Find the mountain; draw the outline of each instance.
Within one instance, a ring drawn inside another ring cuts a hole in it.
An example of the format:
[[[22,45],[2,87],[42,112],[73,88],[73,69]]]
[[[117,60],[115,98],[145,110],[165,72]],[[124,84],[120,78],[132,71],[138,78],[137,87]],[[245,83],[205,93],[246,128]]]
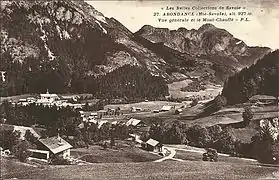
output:
[[[47,90],[58,93],[79,93],[88,92],[100,97],[108,97],[149,98],[159,98],[168,94],[167,83],[197,76],[201,76],[202,81],[210,83],[223,83],[228,76],[251,64],[268,52],[270,48],[249,47],[243,42],[235,38],[226,31],[207,24],[196,30],[188,30],[181,28],[176,31],[145,26],[134,34],[114,18],[108,18],[88,4],[83,1],[62,1],[58,0],[48,1],[36,0],[32,1],[1,1],[1,10],[0,14],[1,26],[1,52],[0,71],[2,78],[0,78],[0,96],[4,96],[27,93],[39,93]],[[182,75],[177,78],[177,74]]]
[[[226,80],[228,76],[232,75],[245,67],[249,66],[262,57],[271,51],[270,48],[264,47],[248,47],[243,41],[236,38],[227,31],[223,29],[218,28],[211,24],[205,24],[196,30],[194,29],[188,30],[185,28],[180,28],[177,30],[170,30],[166,28],[156,28],[149,25],[144,26],[137,32],[135,34],[138,40],[158,54],[160,56],[168,58],[165,59],[174,59],[170,56],[175,56],[174,61],[179,62],[180,58],[182,63],[176,64],[182,68],[185,62],[189,68],[189,62],[194,64],[193,70],[195,70],[196,75],[203,76],[207,74],[210,74],[211,79],[219,80],[222,82]],[[205,81],[207,78],[203,78]],[[166,52],[168,53],[166,57]]]
[[[233,104],[246,102],[251,96],[258,94],[264,94],[279,97],[279,50],[275,50],[275,51],[265,56],[255,64],[249,67],[244,69],[238,73],[228,79],[224,86],[222,93],[223,96],[226,97],[228,104]]]
[[[88,92],[101,94],[103,85],[98,83],[104,80],[106,75],[123,67],[126,71],[124,75],[117,73],[119,76],[113,79],[119,82],[126,80],[120,84],[124,87],[113,87],[127,90],[141,84],[150,84],[155,82],[147,82],[149,78],[141,79],[141,83],[136,79],[128,79],[122,76],[139,78],[131,75],[136,67],[141,72],[148,71],[144,75],[154,77],[159,82],[164,78],[168,79],[168,74],[164,72],[165,63],[163,59],[158,57],[151,51],[146,48],[142,45],[132,40],[133,34],[123,25],[113,18],[108,18],[83,1],[2,1],[0,17],[1,19],[1,55],[0,70],[6,74],[5,82],[1,83],[1,91],[0,95],[11,95],[31,92],[32,93],[44,92],[47,88],[52,92],[64,93],[69,92]],[[155,97],[166,95],[167,89],[166,85],[163,85],[162,90],[157,90]],[[138,94],[146,94],[144,89],[138,89]]]

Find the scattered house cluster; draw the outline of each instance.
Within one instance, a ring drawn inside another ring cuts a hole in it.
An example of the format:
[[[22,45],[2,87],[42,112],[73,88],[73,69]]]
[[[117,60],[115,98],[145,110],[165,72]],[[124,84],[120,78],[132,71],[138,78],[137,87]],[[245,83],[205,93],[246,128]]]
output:
[[[18,105],[25,106],[32,104],[41,105],[50,107],[55,106],[58,108],[65,107],[71,107],[75,109],[82,109],[85,105],[85,103],[81,104],[80,103],[76,103],[78,98],[80,97],[71,95],[67,96],[59,96],[56,94],[52,94],[47,91],[45,94],[40,94],[40,96],[36,98],[32,97],[29,97],[25,99],[19,99],[17,103]]]

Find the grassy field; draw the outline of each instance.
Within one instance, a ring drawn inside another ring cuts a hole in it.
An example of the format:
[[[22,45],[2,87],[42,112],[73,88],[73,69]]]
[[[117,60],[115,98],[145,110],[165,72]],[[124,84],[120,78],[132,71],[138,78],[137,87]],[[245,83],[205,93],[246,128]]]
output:
[[[88,148],[82,148],[72,149],[71,151],[71,155],[75,158],[83,160],[92,163],[114,163],[135,162],[148,162],[156,160],[160,158],[160,156],[153,154],[150,153],[139,148],[135,146],[134,142],[124,141],[116,141],[116,146],[112,148],[103,149],[103,147],[96,145],[91,146],[87,149]]]
[[[131,110],[132,107],[141,108],[146,111],[160,110],[164,105],[178,106],[179,107],[183,105],[182,103],[171,102],[167,101],[150,101],[146,102],[143,102],[127,104],[119,104],[107,105],[103,108],[106,109],[108,108],[117,109],[115,108],[120,107],[121,110]]]
[[[169,161],[157,163],[155,162],[135,163],[111,163],[107,164],[105,163],[89,165],[69,166],[55,166],[41,170],[21,173],[19,171],[15,174],[2,176],[5,178],[12,178],[37,179],[93,179],[98,180],[111,179],[125,179],[129,180],[138,179],[208,179],[263,179],[277,179],[276,175],[278,174],[278,168],[270,167],[261,167],[254,165],[231,163],[217,162],[215,163],[199,161],[186,161],[184,162]]]
[[[187,112],[183,112],[183,116],[185,116],[185,119],[184,117],[180,118],[182,121],[186,123],[191,125],[198,124],[205,126],[212,126],[218,124],[228,124],[237,123],[243,121],[242,116],[242,112],[245,110],[242,108],[225,108],[209,116],[202,118],[192,120],[188,120],[186,114],[187,116]],[[257,121],[258,120],[266,118],[278,117],[279,116],[279,112],[278,107],[253,107],[252,109],[254,112],[254,116],[253,120]],[[187,109],[189,115],[191,113],[191,109]],[[199,109],[198,109],[194,111],[198,112]]]
[[[202,161],[202,156],[203,152],[192,152],[180,150],[176,150],[176,156],[175,154],[174,158],[185,160],[194,161]],[[218,162],[234,163],[243,164],[257,165],[260,164],[256,161],[254,161],[243,159],[236,157],[225,156],[219,155],[218,158]]]
[[[183,88],[187,86],[193,80],[188,80],[190,79],[186,80],[170,83],[172,84],[168,84],[169,92],[170,96],[174,97],[172,98],[177,98],[194,97],[200,97],[206,99],[210,99],[215,97],[222,91],[222,87],[212,86],[214,85],[208,85],[206,88],[206,90],[197,92],[187,92],[181,91],[181,88]]]
[[[0,172],[1,177],[0,179],[5,179],[6,176],[17,176],[19,175],[18,172],[30,172],[37,171],[41,170],[41,168],[30,165],[31,164],[22,163],[14,159],[10,160],[12,159],[5,158],[1,156],[0,157],[0,167],[1,165]]]

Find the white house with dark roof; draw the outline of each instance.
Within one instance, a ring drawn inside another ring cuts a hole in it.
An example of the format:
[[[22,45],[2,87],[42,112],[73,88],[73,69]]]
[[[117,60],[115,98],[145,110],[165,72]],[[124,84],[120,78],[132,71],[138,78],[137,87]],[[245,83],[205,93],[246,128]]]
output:
[[[153,151],[158,152],[162,151],[162,144],[158,141],[151,138],[145,143],[146,145],[146,147],[145,148],[149,151]]]

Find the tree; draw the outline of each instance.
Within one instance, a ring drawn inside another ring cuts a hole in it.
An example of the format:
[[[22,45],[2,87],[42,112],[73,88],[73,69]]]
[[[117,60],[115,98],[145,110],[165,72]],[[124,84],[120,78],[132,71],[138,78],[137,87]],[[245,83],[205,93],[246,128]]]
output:
[[[24,138],[25,136],[25,140],[26,140],[31,144],[29,145],[33,147],[31,148],[36,148],[36,143],[37,145],[38,138],[33,135],[30,130],[27,130],[25,133]]]
[[[245,107],[245,109],[243,113],[242,114],[243,121],[245,126],[249,125],[251,120],[253,119],[254,114],[251,108],[252,107]]]
[[[28,148],[30,148],[30,143],[29,145],[28,141],[24,140],[22,141],[21,141],[12,148],[12,151],[17,158],[22,162],[26,162],[27,158],[32,154],[28,151]]]
[[[192,107],[197,105],[199,101],[197,100],[199,99],[193,99],[190,105]]]
[[[218,95],[214,100],[215,108],[218,110],[224,107],[227,103],[226,97],[222,96],[223,95]]]
[[[4,130],[0,132],[1,136],[0,141],[0,147],[3,147],[1,148],[12,150],[12,149],[18,142],[18,140],[20,136],[20,132],[16,131],[13,131],[13,129],[9,130]]]
[[[164,143],[175,144],[186,144],[188,143],[186,134],[182,125],[180,122],[181,121],[176,121],[171,124],[171,125],[167,127],[165,126],[163,131],[163,141]]]

